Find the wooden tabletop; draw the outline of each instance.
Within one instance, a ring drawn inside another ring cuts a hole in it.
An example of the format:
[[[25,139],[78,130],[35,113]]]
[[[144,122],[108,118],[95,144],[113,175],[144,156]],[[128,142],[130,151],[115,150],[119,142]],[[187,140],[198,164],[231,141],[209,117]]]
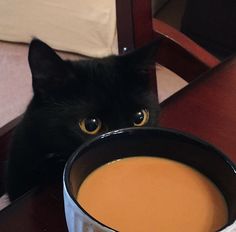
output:
[[[172,128],[191,133],[211,143],[216,146],[230,157],[236,163],[236,84],[236,57],[234,57],[221,64],[189,85],[178,93],[169,98],[162,106],[162,113],[160,119],[161,126],[165,127]]]
[[[159,124],[163,127],[173,128],[193,134],[213,144],[228,155],[235,163],[236,161],[236,68],[236,58],[232,58],[214,69],[207,74],[201,77],[179,92],[167,100],[162,105],[162,111]],[[58,183],[44,188],[40,190],[36,190],[32,191],[16,201],[8,207],[0,212],[0,232],[20,231],[25,232],[42,232],[53,231],[62,232],[67,231],[64,215],[62,192],[62,183]]]

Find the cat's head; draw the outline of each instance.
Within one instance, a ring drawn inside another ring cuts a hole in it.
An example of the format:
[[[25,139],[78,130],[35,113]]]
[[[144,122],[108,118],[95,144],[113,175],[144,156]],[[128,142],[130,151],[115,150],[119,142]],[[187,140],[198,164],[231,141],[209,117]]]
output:
[[[154,44],[127,54],[119,56],[111,56],[103,58],[85,59],[77,61],[64,61],[47,45],[39,40],[35,39],[30,43],[29,54],[29,62],[32,75],[32,81],[34,96],[30,106],[28,112],[40,128],[39,130],[44,130],[44,136],[48,136],[52,140],[59,141],[63,144],[70,140],[71,144],[82,142],[92,136],[115,129],[136,126],[153,126],[157,125],[157,121],[159,109],[157,98],[150,85],[149,69],[154,66],[155,47]]]

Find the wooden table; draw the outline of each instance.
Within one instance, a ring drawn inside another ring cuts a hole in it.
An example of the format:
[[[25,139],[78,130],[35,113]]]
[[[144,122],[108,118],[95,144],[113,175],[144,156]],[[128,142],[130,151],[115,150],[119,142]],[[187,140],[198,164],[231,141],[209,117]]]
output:
[[[160,125],[163,127],[173,128],[193,134],[215,145],[229,156],[236,163],[236,70],[236,57],[217,67],[207,74],[201,77],[179,92],[170,98],[162,104],[162,113],[160,119]],[[62,184],[58,183],[36,191],[32,191],[16,201],[0,213],[0,232],[20,231],[25,232],[40,232],[53,231],[60,232],[67,231],[64,215],[62,192]]]

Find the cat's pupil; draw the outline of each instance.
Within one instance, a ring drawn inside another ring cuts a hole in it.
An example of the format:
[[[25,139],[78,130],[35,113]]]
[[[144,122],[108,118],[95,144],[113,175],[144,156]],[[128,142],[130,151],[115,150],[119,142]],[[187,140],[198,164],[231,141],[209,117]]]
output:
[[[87,118],[89,119],[85,119],[85,127],[87,131],[92,132],[96,130],[99,126],[99,120],[98,120],[95,118]]]
[[[143,111],[141,111],[137,112],[134,116],[134,123],[137,124],[141,124],[144,119],[144,115]]]

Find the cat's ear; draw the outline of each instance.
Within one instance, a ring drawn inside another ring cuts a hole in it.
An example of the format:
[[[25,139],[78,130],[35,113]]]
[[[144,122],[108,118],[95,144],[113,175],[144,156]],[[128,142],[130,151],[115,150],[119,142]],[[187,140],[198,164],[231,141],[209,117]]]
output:
[[[120,56],[120,59],[123,60],[124,65],[125,65],[129,68],[135,69],[136,70],[145,69],[155,65],[155,60],[156,56],[160,43],[161,39],[155,39],[155,40],[144,46],[133,51]]]
[[[45,92],[52,91],[62,80],[65,75],[66,70],[64,61],[59,57],[53,49],[43,42],[37,39],[33,39],[29,47],[28,60],[32,75],[32,79],[33,89],[35,94],[42,94]]]

